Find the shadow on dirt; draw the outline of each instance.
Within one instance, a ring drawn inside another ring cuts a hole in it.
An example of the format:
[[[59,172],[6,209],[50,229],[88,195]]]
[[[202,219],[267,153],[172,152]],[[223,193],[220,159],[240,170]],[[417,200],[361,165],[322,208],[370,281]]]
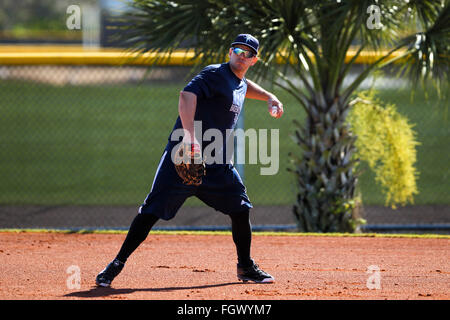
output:
[[[99,297],[103,297],[115,295],[130,294],[136,292],[165,292],[182,290],[203,289],[218,287],[233,285],[242,284],[242,282],[230,282],[228,283],[224,283],[218,284],[197,286],[177,287],[153,288],[122,288],[118,289],[107,287],[108,288],[96,286],[91,288],[90,290],[74,292],[64,295],[64,297],[94,298]]]

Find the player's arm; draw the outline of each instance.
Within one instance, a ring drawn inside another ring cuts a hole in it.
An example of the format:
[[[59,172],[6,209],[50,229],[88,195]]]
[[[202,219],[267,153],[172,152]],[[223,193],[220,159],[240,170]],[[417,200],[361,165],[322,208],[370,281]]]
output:
[[[268,105],[268,110],[270,114],[272,106],[277,106],[278,110],[276,118],[280,118],[284,111],[283,106],[283,105],[279,100],[274,94],[267,91],[257,84],[247,79],[247,87],[246,98],[254,99],[263,101],[267,101]]]
[[[197,102],[197,96],[193,93],[186,91],[181,91],[179,98],[179,104],[178,109],[183,128],[185,130],[189,133],[190,141],[188,141],[185,134],[185,142],[190,143],[195,143],[194,120]]]
[[[184,131],[183,142],[175,150],[175,154],[172,155],[176,172],[186,185],[194,185],[199,186],[202,182],[202,176],[205,175],[205,165],[201,153],[200,145],[195,138],[194,121],[197,102],[197,95],[187,91],[181,91],[179,98],[179,114]]]

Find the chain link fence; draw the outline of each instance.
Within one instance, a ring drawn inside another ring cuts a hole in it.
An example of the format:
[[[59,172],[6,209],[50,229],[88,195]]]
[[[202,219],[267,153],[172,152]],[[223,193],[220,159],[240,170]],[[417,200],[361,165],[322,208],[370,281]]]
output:
[[[0,228],[127,229],[150,189],[158,163],[178,113],[178,94],[197,71],[187,67],[155,67],[150,70],[143,66],[56,65],[0,65],[0,142]],[[382,88],[379,96],[386,102],[396,103],[400,112],[407,115],[414,124],[420,144],[418,148],[419,192],[414,204],[395,210],[385,207],[382,193],[368,169],[363,173],[360,180],[364,206],[363,214],[368,224],[364,230],[390,230],[390,225],[396,225],[398,229],[433,230],[444,229],[450,223],[449,160],[450,131],[433,96],[427,101],[420,95],[411,103],[409,88]],[[298,148],[290,137],[294,130],[293,119],[303,120],[304,112],[288,94],[275,91],[286,107],[285,115],[279,121],[270,117],[264,102],[247,100],[240,120],[245,129],[266,130],[279,130],[279,163],[276,175],[262,175],[260,170],[268,164],[246,164],[239,168],[253,203],[252,222],[255,229],[295,230],[295,220],[291,210],[297,193],[294,176],[286,170],[291,165],[288,153]],[[172,221],[160,221],[155,228],[168,229],[228,229],[230,223],[228,217],[206,206],[197,199],[190,198]],[[263,84],[270,90],[275,90],[267,84]]]

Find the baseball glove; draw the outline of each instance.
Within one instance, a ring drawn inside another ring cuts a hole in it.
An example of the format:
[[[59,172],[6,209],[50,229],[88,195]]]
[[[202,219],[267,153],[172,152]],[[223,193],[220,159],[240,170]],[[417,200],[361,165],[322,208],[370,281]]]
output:
[[[196,144],[191,144],[181,143],[176,151],[174,159],[174,163],[177,173],[182,180],[184,184],[188,185],[192,185],[199,186],[202,182],[202,178],[206,173],[205,164],[203,160],[201,155],[200,146]]]

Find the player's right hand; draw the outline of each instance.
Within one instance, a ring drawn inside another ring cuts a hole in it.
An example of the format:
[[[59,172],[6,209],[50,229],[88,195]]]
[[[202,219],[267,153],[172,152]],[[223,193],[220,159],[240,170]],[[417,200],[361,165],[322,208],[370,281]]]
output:
[[[283,115],[284,111],[283,105],[275,96],[268,98],[268,110],[271,116],[278,119],[279,118]]]

